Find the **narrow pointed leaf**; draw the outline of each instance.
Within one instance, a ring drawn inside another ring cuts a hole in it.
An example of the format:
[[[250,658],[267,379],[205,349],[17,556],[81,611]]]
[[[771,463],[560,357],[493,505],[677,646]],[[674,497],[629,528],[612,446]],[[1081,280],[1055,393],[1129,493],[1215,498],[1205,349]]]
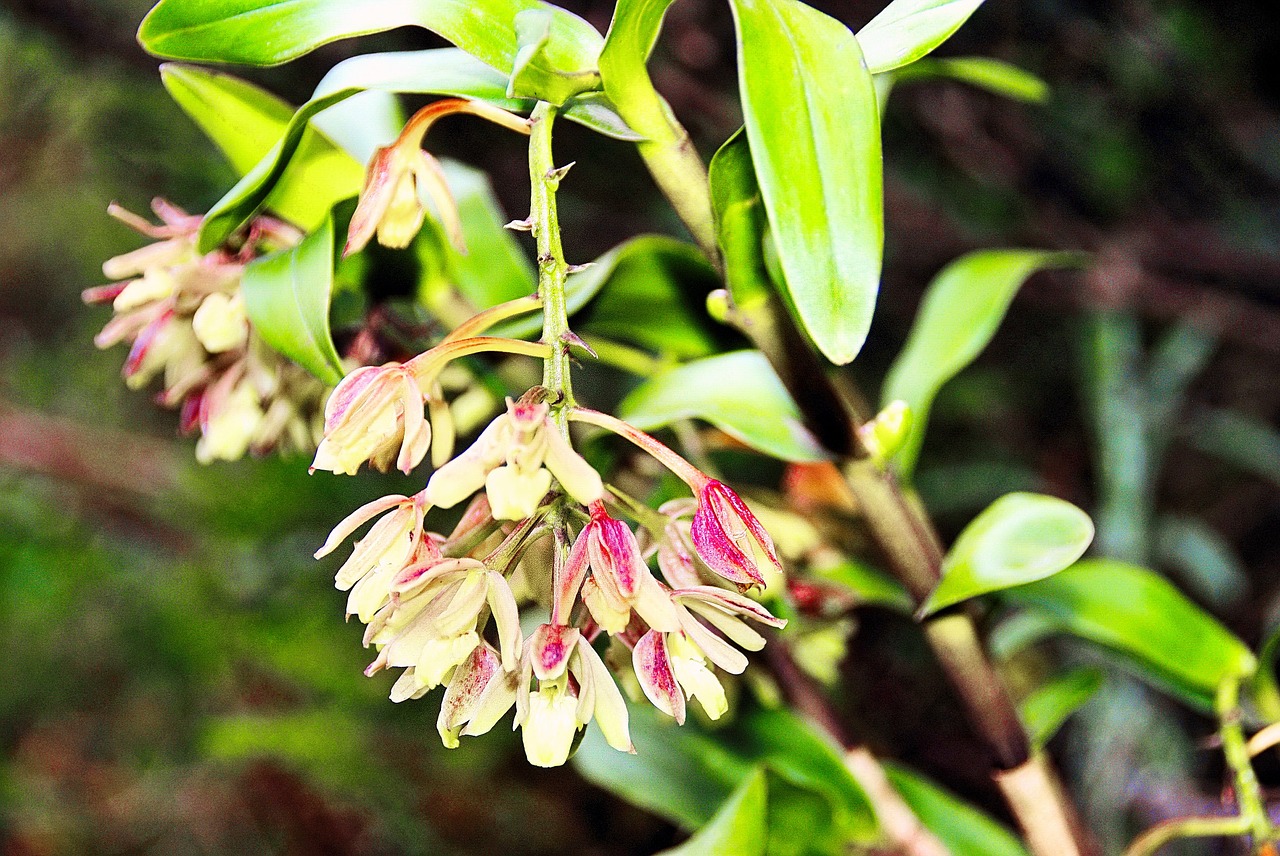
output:
[[[734,0],[732,5],[737,31],[739,78],[747,138],[785,281],[786,295],[801,325],[822,353],[837,365],[850,362],[861,348],[869,328],[879,284],[883,239],[882,171],[878,107],[874,87],[855,37],[843,24],[796,0]]]
[[[580,333],[624,341],[679,359],[700,356],[712,352],[716,340],[708,325],[702,296],[717,285],[718,277],[702,255],[689,244],[667,236],[642,234],[611,249],[586,269],[570,275],[566,286],[568,310],[575,318],[575,327]],[[534,335],[541,329],[541,318],[534,314],[496,328],[498,334],[519,337]]]
[[[534,293],[536,289],[536,272],[513,232],[503,226],[511,219],[502,212],[486,173],[453,160],[443,160],[446,177],[458,208],[468,252],[460,253],[442,234],[438,248],[444,259],[445,288],[451,293],[455,287],[479,310]],[[535,313],[531,316],[540,323],[540,317]]]
[[[1012,493],[999,499],[981,513],[964,529],[943,561],[942,579],[921,608],[921,615],[928,614],[975,596],[1042,579],[1063,570],[1079,559],[1093,539],[1094,528],[1089,516],[1071,503],[1051,496],[1027,493]]]
[[[283,100],[253,84],[228,74],[190,66],[167,63],[160,67],[161,81],[172,98],[215,144],[221,150],[238,174],[243,174],[251,169],[281,136],[293,113],[293,108]]]
[[[761,856],[765,853],[766,833],[767,790],[765,770],[759,767],[748,775],[716,812],[710,821],[680,846],[662,852],[664,856],[720,856],[724,854],[737,854],[741,856]]]
[[[145,49],[164,58],[206,62],[272,65],[287,62],[332,41],[412,25],[430,30],[508,77],[512,72],[521,46],[516,26],[517,15],[531,10],[549,14],[547,45],[524,64],[520,75],[526,95],[562,103],[575,93],[597,88],[596,64],[603,39],[590,24],[565,10],[537,0],[363,0],[357,3],[344,0],[205,0],[197,4],[179,0],[162,0],[143,20],[138,36]]]
[[[768,224],[745,130],[740,129],[723,144],[712,159],[709,171],[711,194],[717,229],[717,239],[722,253],[725,281],[736,305],[747,312],[768,300],[774,288],[764,257],[764,245]]]
[[[224,152],[237,172],[245,176],[236,187],[249,183],[249,176],[260,172],[263,158],[271,158],[275,145],[291,128],[292,107],[256,86],[226,74],[197,68],[168,64],[161,67],[162,81],[175,100]],[[318,226],[334,203],[358,191],[363,175],[363,167],[320,132],[301,123],[290,140],[291,159],[275,164],[270,183],[262,185],[255,205],[226,228],[214,228],[210,223],[219,219],[218,209],[223,203],[216,204],[202,228],[202,251],[207,252],[217,247],[259,208],[268,205],[275,213],[307,230]]]
[[[737,351],[690,362],[657,376],[643,384],[624,399],[619,409],[620,416],[642,430],[652,430],[682,419],[703,419],[743,442],[767,454],[787,461],[816,461],[825,457],[817,441],[802,424],[799,411],[763,355],[756,351]]]
[[[310,120],[325,109],[368,89],[483,98],[511,108],[520,104],[505,99],[505,78],[462,52],[452,49],[440,50],[361,56],[334,67],[315,96],[293,114],[275,144],[229,192],[210,209],[200,233],[200,247],[206,252],[221,243],[263,206],[272,203],[276,189],[296,160],[304,165],[308,178],[326,182],[325,198],[314,200],[308,219],[314,219],[314,210],[327,210],[335,201],[357,194],[363,182],[365,168],[328,143],[332,150],[350,163],[340,178],[323,172],[326,162],[309,163],[318,158],[305,148],[308,138],[325,139],[309,126]],[[301,226],[315,225],[304,221]]]
[[[1103,675],[1100,669],[1084,667],[1057,676],[1035,690],[1020,704],[1020,714],[1033,746],[1041,749],[1051,740],[1068,718],[1091,699],[1102,686]]]
[[[897,399],[907,402],[913,417],[908,435],[894,459],[900,474],[909,475],[913,470],[926,429],[931,405],[939,389],[976,358],[991,340],[1019,288],[1031,274],[1043,268],[1079,264],[1080,254],[1025,250],[985,250],[967,254],[948,265],[930,284],[902,352],[897,356],[887,375],[881,398],[883,405]]]
[[[981,4],[983,0],[894,0],[857,33],[857,38],[862,47],[867,65],[873,73],[881,73],[909,64],[929,53],[949,38],[973,13]]]
[[[884,762],[885,771],[891,783],[924,826],[929,829],[954,856],[1029,856],[1017,837],[1007,829],[974,807],[919,774],[893,762]]]
[[[1053,577],[1005,591],[1006,599],[1055,619],[1061,629],[1120,654],[1141,675],[1205,710],[1212,709],[1214,694],[1221,681],[1249,676],[1257,668],[1257,661],[1244,643],[1162,577],[1147,569],[1114,560],[1098,559],[1082,561]]]
[[[272,348],[301,365],[325,383],[336,383],[344,376],[341,363],[331,337],[328,316],[333,281],[334,241],[334,222],[331,217],[297,246],[256,260],[247,266],[241,281],[248,316],[255,329]]]
[[[1048,99],[1050,91],[1044,80],[1032,73],[1000,60],[984,57],[955,57],[942,59],[928,58],[911,63],[893,73],[894,83],[903,83],[941,79],[957,80],[1011,99],[1028,103],[1042,103]]]

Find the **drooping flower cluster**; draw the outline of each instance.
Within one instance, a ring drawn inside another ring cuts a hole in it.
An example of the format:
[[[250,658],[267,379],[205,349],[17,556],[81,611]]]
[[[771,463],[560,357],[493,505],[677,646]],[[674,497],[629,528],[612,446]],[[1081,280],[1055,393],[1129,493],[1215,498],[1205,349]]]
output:
[[[534,388],[495,419],[467,449],[435,471],[424,489],[413,497],[391,496],[364,506],[337,526],[317,556],[328,554],[366,522],[378,518],[337,574],[337,587],[350,590],[348,612],[367,624],[365,643],[378,649],[368,675],[389,667],[404,669],[391,692],[395,702],[420,697],[438,685],[446,685],[437,725],[446,747],[489,730],[513,707],[530,763],[552,767],[567,760],[579,731],[594,718],[609,745],[632,752],[624,697],[594,643],[608,636],[632,652],[631,666],[645,697],[660,710],[683,723],[691,698],[714,720],[729,706],[718,672],[742,673],[748,662],[743,650],[760,650],[766,640],[749,622],[777,628],[784,623],[743,592],[762,587],[781,567],[770,537],[735,491],[700,472],[655,439],[602,413],[569,407],[560,416],[605,427],[635,442],[688,482],[695,496],[650,513],[642,544],[628,524],[609,512],[615,501],[594,469],[574,448],[541,388]],[[397,456],[410,467],[423,457],[422,386],[432,376],[422,368],[435,357],[429,352],[408,363],[351,376],[335,391],[315,467],[353,473],[366,458]],[[525,638],[511,579],[518,574],[545,595],[546,618]],[[448,538],[423,529],[427,509],[452,507],[480,492]],[[545,539],[552,544],[550,561],[531,546]]]
[[[156,242],[106,261],[102,270],[114,283],[85,290],[86,303],[111,303],[115,314],[94,340],[101,349],[123,342],[131,346],[122,371],[129,388],[141,389],[159,375],[164,385],[156,400],[163,406],[180,408],[182,431],[199,431],[196,454],[201,462],[238,459],[248,451],[263,453],[277,449],[311,452],[321,435],[320,410],[326,387],[300,367],[271,350],[254,331],[247,318],[240,282],[246,264],[262,251],[292,245],[302,237],[295,229],[270,217],[255,217],[241,246],[234,251],[224,248],[202,255],[196,248],[201,219],[157,198],[151,207],[161,222],[157,225],[114,205],[110,214]]]

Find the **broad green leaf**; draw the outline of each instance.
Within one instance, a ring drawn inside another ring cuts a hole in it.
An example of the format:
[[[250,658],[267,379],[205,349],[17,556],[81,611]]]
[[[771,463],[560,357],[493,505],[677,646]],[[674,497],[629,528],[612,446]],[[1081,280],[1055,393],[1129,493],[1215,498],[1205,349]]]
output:
[[[570,275],[566,284],[568,313],[575,316],[575,326],[580,332],[624,340],[679,359],[702,355],[711,350],[714,343],[703,322],[702,296],[718,281],[711,267],[691,245],[667,236],[645,235],[630,239],[607,252],[586,269]],[[520,337],[535,335],[541,328],[541,319],[536,314],[494,328],[497,334]]]
[[[929,53],[949,38],[973,13],[981,4],[983,0],[894,0],[856,34],[868,67],[874,74],[889,71],[914,62]]]
[[[861,348],[869,328],[879,284],[883,242],[882,170],[878,108],[873,83],[853,34],[843,24],[796,0],[734,0],[732,5],[737,31],[739,78],[747,136],[773,238],[785,277],[785,291],[800,323],[821,352],[837,365],[850,362]]]
[[[835,563],[814,566],[809,570],[813,576],[842,588],[850,593],[860,605],[882,606],[908,615],[913,611],[914,603],[909,593],[897,581],[864,563],[853,559],[843,559]]]
[[[162,0],[143,20],[138,36],[144,48],[163,58],[207,62],[271,65],[287,62],[332,41],[411,25],[429,29],[508,77],[514,68],[521,46],[515,23],[522,12],[539,11],[549,14],[547,43],[521,67],[523,94],[561,104],[575,93],[597,89],[596,65],[603,39],[590,24],[565,10],[538,0],[364,0],[358,3],[341,0],[209,0],[194,4],[182,0]]]
[[[660,235],[635,237],[621,246],[600,292],[576,317],[580,332],[633,343],[667,357],[682,359],[701,357],[717,349],[705,307],[705,295],[719,285],[718,277],[701,252],[688,243]],[[577,276],[591,275],[591,268]]]
[[[790,461],[812,461],[825,459],[821,447],[802,424],[799,411],[763,355],[756,351],[737,351],[690,362],[655,377],[629,394],[619,407],[620,416],[642,430],[652,430],[682,419],[696,418],[705,420],[745,443],[771,456]]]
[[[929,829],[954,856],[1029,856],[1020,841],[1010,831],[975,808],[921,775],[893,762],[884,762],[885,771],[890,781],[925,827]]]
[[[767,300],[773,288],[769,271],[764,258],[764,243],[768,225],[745,131],[740,129],[720,148],[712,159],[709,171],[712,201],[716,220],[717,238],[722,254],[726,283],[735,303],[746,311]]]
[[[956,57],[941,59],[929,58],[916,61],[897,70],[893,75],[895,84],[946,78],[957,80],[1002,96],[1028,103],[1044,103],[1051,94],[1048,85],[1038,76],[1018,67],[1000,60],[984,57]]]
[[[1081,557],[1093,539],[1094,527],[1088,515],[1070,503],[1051,496],[1029,493],[1013,493],[997,499],[963,530],[943,561],[941,580],[919,611],[923,616],[975,596],[1039,580],[1062,571]]]
[[[687,829],[696,829],[707,823],[740,783],[750,775],[754,765],[691,723],[681,726],[648,705],[629,705],[629,731],[637,753],[625,755],[608,746],[597,727],[588,727],[572,762],[587,780]]]
[[[738,856],[761,856],[765,853],[768,794],[765,771],[758,767],[747,776],[706,825],[680,846],[664,851],[664,856],[722,856],[729,853]]]
[[[257,163],[208,213],[200,233],[200,250],[208,252],[217,246],[265,205],[274,202],[275,189],[289,169],[300,170],[298,183],[306,187],[322,181],[329,190],[314,200],[307,220],[314,220],[314,212],[327,209],[338,200],[357,194],[364,180],[364,167],[342,153],[341,157],[351,163],[341,177],[328,173],[329,166],[302,149],[308,137],[319,136],[308,126],[311,119],[321,111],[365,90],[442,94],[482,98],[513,108],[520,104],[505,99],[505,78],[457,49],[438,50],[361,56],[336,66],[325,79],[325,87],[292,115],[277,142]],[[316,223],[303,221],[299,224],[309,229]]]
[[[770,770],[794,786],[824,795],[829,801],[836,838],[843,843],[866,839],[876,833],[877,825],[871,802],[844,762],[840,749],[830,738],[817,731],[804,720],[784,709],[772,710],[756,710],[740,717],[728,733],[722,732],[725,742],[746,757],[764,761]],[[822,839],[815,828],[811,833],[815,839]]]
[[[1103,675],[1099,668],[1083,667],[1055,677],[1031,693],[1020,705],[1021,718],[1028,732],[1033,747],[1041,748],[1049,742],[1068,718],[1093,697],[1102,685]]]
[[[244,185],[260,168],[262,159],[271,157],[273,147],[290,126],[291,107],[254,85],[225,74],[202,69],[167,64],[161,67],[162,81],[177,103],[194,119],[226,155],[234,168],[245,176],[237,186]],[[336,202],[357,192],[365,169],[324,135],[304,123],[298,126],[291,142],[292,161],[279,163],[270,185],[263,186],[257,204],[214,240],[205,241],[205,234],[211,230],[209,218],[202,227],[201,248],[204,253],[213,250],[260,207],[268,204],[278,215],[308,230],[317,226]],[[214,217],[220,202],[209,216]]]
[[[845,844],[868,841],[877,826],[867,797],[845,766],[837,748],[797,717],[784,711],[740,710],[736,721],[709,734],[692,721],[682,726],[645,704],[630,707],[630,732],[637,754],[627,756],[609,748],[596,728],[589,728],[573,760],[579,771],[592,782],[692,830],[708,822],[736,788],[763,764],[770,774],[768,787],[771,819],[783,813],[792,816],[801,811],[812,817],[821,817],[826,828],[810,827],[800,839]],[[768,853],[784,852],[773,840],[773,829]]]
[[[486,174],[482,171],[452,160],[444,160],[443,165],[450,188],[457,203],[468,252],[461,254],[442,236],[440,243],[445,260],[444,271],[449,280],[447,284],[461,292],[475,308],[481,309],[533,293],[536,289],[536,271],[512,232],[503,226],[510,218],[504,216]]]
[[[900,472],[907,476],[913,471],[927,425],[930,408],[939,389],[977,357],[994,335],[1017,291],[1029,276],[1042,268],[1079,263],[1078,254],[1025,250],[985,250],[967,254],[948,265],[930,284],[904,347],[887,374],[881,398],[883,405],[897,399],[907,402],[913,416],[908,438],[894,459]]]
[[[1118,653],[1142,675],[1204,709],[1211,709],[1215,691],[1222,681],[1252,675],[1258,662],[1243,642],[1156,573],[1140,567],[1109,559],[1085,560],[1052,577],[1005,591],[1006,599],[1054,618],[1063,630]]]
[[[279,138],[293,113],[290,105],[258,86],[225,73],[187,66],[165,64],[160,67],[162,83],[172,98],[220,149],[238,174],[243,174],[251,169]]]
[[[301,365],[321,380],[332,384],[340,381],[344,372],[330,333],[328,314],[333,279],[334,241],[334,222],[331,217],[295,247],[277,252],[251,262],[244,271],[242,286],[247,313],[254,328],[272,348]]]

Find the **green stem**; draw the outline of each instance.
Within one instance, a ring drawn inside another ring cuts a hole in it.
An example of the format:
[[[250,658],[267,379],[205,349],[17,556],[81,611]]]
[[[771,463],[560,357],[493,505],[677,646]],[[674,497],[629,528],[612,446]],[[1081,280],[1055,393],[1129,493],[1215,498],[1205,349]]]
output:
[[[845,474],[864,511],[865,517],[896,575],[920,601],[937,583],[942,554],[935,528],[921,507],[899,488],[892,476],[870,465],[855,433],[861,421],[850,395],[831,381],[825,365],[804,340],[776,295],[771,295],[736,324],[766,356],[801,409],[806,424],[845,466]],[[1037,856],[1075,856],[1095,849],[1047,758],[1032,751],[1003,684],[982,647],[972,620],[963,612],[951,621],[930,620],[925,633],[975,726],[991,750],[1006,777],[1000,786]],[[655,91],[639,102],[610,92],[626,122],[649,139],[639,150],[656,181],[709,258],[723,273],[706,170],[689,145],[686,133]],[[574,416],[616,431],[599,420]]]
[[[1167,821],[1151,828],[1135,839],[1125,852],[1124,856],[1153,856],[1168,843],[1183,838],[1232,836],[1243,834],[1248,831],[1248,822],[1243,817],[1191,817]]]
[[[544,321],[542,342],[550,347],[551,353],[544,363],[543,385],[560,399],[553,404],[556,422],[567,435],[566,409],[575,404],[570,377],[569,329],[565,286],[568,270],[564,257],[557,211],[556,194],[563,172],[558,172],[554,164],[552,149],[552,133],[556,110],[555,106],[541,101],[532,113],[529,153],[529,165],[531,185],[531,205],[530,220],[537,245],[538,281],[538,295],[543,301]]]
[[[1239,805],[1241,818],[1246,822],[1255,847],[1274,838],[1275,834],[1266,811],[1260,788],[1248,749],[1242,726],[1243,714],[1239,706],[1239,685],[1236,680],[1228,679],[1219,686],[1215,702],[1215,710],[1219,718],[1219,732],[1226,761],[1234,773],[1236,798]]]

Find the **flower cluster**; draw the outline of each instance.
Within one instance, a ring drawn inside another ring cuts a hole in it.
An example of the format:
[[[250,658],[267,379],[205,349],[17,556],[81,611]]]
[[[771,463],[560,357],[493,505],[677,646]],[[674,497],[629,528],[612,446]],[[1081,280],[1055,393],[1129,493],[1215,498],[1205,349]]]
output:
[[[240,284],[245,265],[262,251],[295,244],[301,235],[288,225],[268,217],[255,217],[240,248],[199,254],[196,242],[202,219],[157,198],[151,207],[161,222],[157,225],[114,205],[108,210],[115,217],[156,242],[109,260],[103,266],[105,276],[118,282],[85,290],[86,303],[111,303],[115,315],[94,340],[101,349],[123,342],[131,346],[122,371],[129,388],[139,389],[162,376],[164,389],[156,398],[161,405],[180,408],[182,430],[200,432],[195,454],[201,462],[238,459],[248,451],[259,453],[280,449],[311,452],[321,435],[320,410],[327,388],[305,370],[271,350],[254,331],[247,317]]]
[[[771,536],[733,490],[699,471],[655,439],[605,414],[563,405],[556,415],[541,388],[533,389],[493,420],[469,448],[438,468],[418,495],[387,497],[362,507],[337,526],[316,556],[327,555],[365,523],[376,520],[336,575],[338,588],[350,591],[347,610],[366,624],[365,644],[378,649],[368,675],[389,667],[404,669],[391,691],[394,701],[419,698],[438,685],[446,686],[437,725],[445,746],[488,731],[513,707],[530,763],[553,767],[567,760],[580,730],[595,719],[609,745],[632,752],[623,695],[594,643],[606,637],[631,652],[631,666],[643,695],[657,708],[683,723],[691,699],[713,720],[729,707],[718,672],[741,673],[765,639],[751,623],[778,628],[784,623],[746,593],[781,572]],[[420,460],[432,429],[424,424],[422,383],[431,377],[422,367],[434,358],[430,351],[406,365],[393,364],[351,376],[333,394],[315,467],[353,473],[364,460],[397,458],[410,468]],[[571,420],[611,429],[642,447],[688,483],[694,496],[648,513],[640,540],[629,524],[610,513],[618,507],[595,469],[572,447],[566,427]],[[452,508],[476,494],[457,527],[448,537],[426,531],[423,522],[430,507]],[[517,591],[543,592],[544,619],[527,637],[522,633]],[[552,545],[549,552],[529,549],[541,541]]]

